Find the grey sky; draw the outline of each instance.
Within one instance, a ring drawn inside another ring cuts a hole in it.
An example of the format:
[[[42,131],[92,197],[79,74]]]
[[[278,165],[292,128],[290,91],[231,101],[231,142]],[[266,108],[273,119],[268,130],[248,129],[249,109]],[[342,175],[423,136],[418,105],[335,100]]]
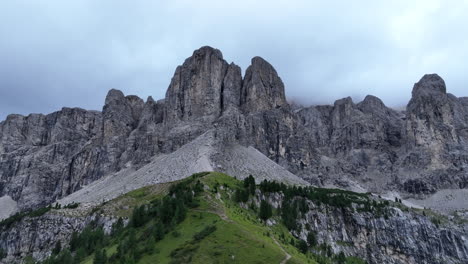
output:
[[[69,1],[0,1],[0,120],[10,113],[49,113],[65,106],[101,110],[105,95],[110,88],[120,89],[126,94],[135,94],[143,98],[151,95],[156,99],[163,98],[175,68],[197,48],[207,45],[220,49],[228,62],[233,61],[245,70],[253,56],[262,56],[274,66],[285,83],[287,96],[306,104],[325,104],[346,96],[353,96],[357,101],[369,93],[378,96],[388,105],[397,107],[405,105],[410,97],[412,86],[424,73],[437,73],[445,79],[449,91],[457,96],[468,95],[466,67],[468,63],[468,3],[463,1],[311,1],[219,1],[99,1],[91,0]]]

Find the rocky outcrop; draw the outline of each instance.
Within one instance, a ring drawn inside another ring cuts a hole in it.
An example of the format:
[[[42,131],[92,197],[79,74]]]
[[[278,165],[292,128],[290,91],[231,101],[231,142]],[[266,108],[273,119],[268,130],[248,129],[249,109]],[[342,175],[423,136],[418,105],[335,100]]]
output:
[[[318,178],[320,183],[333,183],[347,188],[354,182],[366,182],[369,189],[379,186],[391,184],[392,168],[397,156],[397,152],[401,145],[401,128],[402,120],[399,113],[387,107],[377,98],[373,96],[368,96],[361,102],[356,104],[348,97],[336,101],[333,106],[315,106],[299,110],[297,114],[303,135],[300,137],[311,138],[312,144],[309,148],[315,151],[299,170],[294,172],[301,175],[307,175]]]
[[[421,263],[465,263],[468,259],[468,245],[466,241],[466,231],[455,227],[438,227],[426,217],[394,208],[388,219],[368,213],[354,213],[347,211],[333,210],[327,214],[314,210],[307,213],[301,221],[302,230],[296,234],[303,239],[307,238],[307,233],[312,231],[317,232],[319,243],[331,244],[336,252],[343,251],[350,255],[360,256],[365,259],[371,264],[385,263],[394,264]],[[312,226],[311,230],[307,232],[306,225]],[[335,227],[329,230],[329,226]]]
[[[224,80],[228,70],[228,63],[224,60],[220,51],[209,47],[203,47],[194,52],[192,56],[186,60],[182,66],[177,67],[166,94],[166,111],[165,122],[168,124],[174,123],[175,120],[184,120],[184,121],[202,118],[206,118],[211,121],[220,116],[223,110],[224,98],[223,94],[224,90]],[[229,75],[231,79],[236,79],[232,74],[241,73],[231,70]],[[227,88],[239,89],[235,87],[229,87]],[[230,99],[235,100],[235,98]]]
[[[410,176],[404,178],[404,190],[415,193],[429,193],[441,188],[463,188],[468,185],[466,169],[468,154],[466,131],[468,124],[468,113],[463,104],[463,100],[447,93],[445,83],[442,78],[435,74],[430,74],[422,77],[420,81],[414,85],[411,99],[407,107],[404,133],[405,137],[406,151],[398,168],[399,174],[405,174]]]
[[[335,254],[342,252],[347,256],[357,256],[365,260],[370,264],[378,264],[382,263],[395,264],[459,264],[468,262],[468,243],[466,239],[468,232],[466,225],[458,225],[448,220],[442,225],[438,224],[436,220],[414,210],[403,207],[397,207],[390,204],[385,206],[381,214],[374,211],[362,210],[362,206],[353,203],[352,207],[336,207],[306,199],[307,210],[298,213],[297,228],[291,232],[297,238],[306,241],[309,233],[314,233],[317,245],[325,245]],[[254,201],[258,207],[261,200],[266,200],[275,208],[281,207],[285,195],[281,193],[261,193],[258,189]],[[300,201],[302,198],[295,197]]]
[[[241,105],[246,112],[255,112],[265,110],[269,110],[277,108],[287,104],[284,91],[284,85],[282,81],[279,77],[275,69],[266,61],[260,57],[254,57],[251,62],[251,65],[247,68],[241,92]]]
[[[48,115],[32,114],[28,116],[11,115],[1,124],[0,145],[0,196],[8,195],[16,201],[20,209],[36,208],[50,203],[77,190],[82,186],[100,178],[107,173],[119,170],[136,157],[127,154],[128,147],[132,142],[128,140],[132,131],[138,127],[145,105],[142,99],[135,96],[124,96],[121,91],[111,90],[108,95],[102,112],[66,108]]]
[[[102,113],[77,109],[65,108],[60,111],[47,115],[41,115],[33,114],[26,117],[18,115],[11,115],[2,124],[1,142],[2,150],[0,157],[0,196],[8,195],[19,203],[20,208],[36,207],[52,202],[55,197],[72,192],[75,184],[81,184],[91,181],[100,177],[100,167],[99,150],[92,147],[91,140],[101,132]]]
[[[458,141],[454,125],[454,105],[458,99],[447,96],[445,82],[437,74],[432,74],[423,76],[419,82],[415,84],[412,93],[412,98],[407,107],[407,120],[406,125],[407,133],[407,143],[411,146],[434,145],[441,141],[449,143]]]
[[[0,227],[0,248],[4,249],[7,254],[5,258],[0,260],[0,263],[21,263],[28,256],[32,257],[35,261],[41,261],[48,257],[56,244],[59,240],[64,248],[69,244],[73,232],[79,233],[89,224],[94,223],[94,225],[103,227],[104,232],[109,233],[116,219],[106,216],[93,215],[79,216],[70,216],[56,211],[37,217],[27,217],[15,223],[9,228]]]

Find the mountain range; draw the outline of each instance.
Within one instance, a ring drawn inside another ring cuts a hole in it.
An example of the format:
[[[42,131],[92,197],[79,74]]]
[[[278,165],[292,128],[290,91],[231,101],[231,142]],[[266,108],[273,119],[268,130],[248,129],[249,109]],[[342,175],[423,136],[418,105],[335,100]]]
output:
[[[448,93],[443,79],[435,74],[424,75],[414,86],[411,99],[404,111],[392,110],[376,97],[369,95],[362,102],[354,103],[350,97],[338,100],[332,105],[301,107],[288,104],[283,83],[274,68],[262,58],[254,57],[243,78],[240,67],[226,62],[219,50],[203,46],[176,69],[164,99],[156,101],[150,97],[145,101],[136,96],[126,96],[118,90],[109,90],[102,112],[84,110],[77,108],[66,108],[50,114],[10,115],[0,125],[0,196],[7,196],[21,209],[30,209],[49,204],[74,192],[95,181],[123,170],[138,170],[162,155],[168,155],[197,140],[209,147],[202,160],[195,160],[192,153],[186,162],[188,174],[211,168],[241,177],[251,174],[250,170],[265,170],[247,167],[240,170],[238,164],[246,161],[229,161],[223,154],[239,160],[249,155],[264,156],[276,164],[263,167],[282,166],[280,174],[319,186],[333,185],[338,187],[379,193],[397,192],[404,198],[426,198],[446,188],[461,193],[468,184],[468,97],[458,98]],[[160,164],[161,176],[155,175],[153,181],[160,182],[183,177],[176,172],[166,172]],[[264,177],[282,178],[277,172],[265,172]]]
[[[362,102],[355,103],[350,97],[337,100],[333,105],[300,106],[288,103],[283,82],[272,65],[260,57],[254,57],[243,75],[240,66],[225,61],[220,50],[205,46],[197,50],[176,69],[164,98],[156,101],[151,97],[144,100],[134,95],[124,95],[121,91],[113,89],[108,92],[102,111],[90,111],[78,108],[66,108],[50,114],[9,115],[0,125],[0,217],[5,218],[15,213],[46,207],[57,202],[63,205],[74,203],[100,205],[138,188],[181,180],[192,174],[207,171],[218,171],[242,180],[251,174],[259,184],[264,179],[295,185],[345,189],[360,193],[371,193],[385,199],[402,199],[405,205],[419,209],[430,208],[443,214],[460,213],[466,217],[468,190],[468,97],[457,97],[447,92],[444,80],[436,74],[426,74],[413,86],[411,99],[403,112],[386,106],[379,98],[368,94]]]

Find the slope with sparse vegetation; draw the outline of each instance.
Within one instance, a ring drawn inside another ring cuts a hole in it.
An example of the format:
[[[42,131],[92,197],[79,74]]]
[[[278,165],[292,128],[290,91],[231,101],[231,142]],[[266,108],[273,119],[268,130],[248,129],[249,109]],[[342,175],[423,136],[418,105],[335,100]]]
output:
[[[434,254],[428,248],[439,247],[451,248],[454,243],[461,245],[463,234],[449,218],[442,218],[436,212],[408,208],[398,201],[387,201],[369,193],[357,193],[343,190],[291,185],[265,180],[257,184],[252,176],[240,180],[218,172],[196,173],[183,180],[170,183],[147,186],[133,191],[94,207],[84,204],[57,205],[11,217],[0,224],[0,228],[18,229],[34,222],[47,227],[47,221],[54,220],[61,235],[47,236],[48,250],[39,255],[42,264],[69,263],[76,264],[113,263],[275,263],[361,264],[366,263],[407,263],[417,259],[429,263],[464,263],[463,251],[446,251],[442,254]],[[13,263],[7,251],[0,244],[0,263]],[[22,263],[36,263],[32,254],[21,258]]]
[[[64,263],[276,263],[365,263],[355,258],[347,257],[342,254],[326,254],[326,251],[310,250],[315,246],[293,236],[288,230],[280,211],[272,207],[268,201],[262,199],[259,206],[255,205],[254,198],[260,192],[274,191],[268,188],[276,188],[276,183],[266,181],[257,186],[251,176],[242,181],[220,173],[197,173],[184,180],[173,184],[163,194],[152,194],[149,187],[135,191],[102,205],[99,209],[102,213],[112,214],[111,208],[115,209],[115,215],[121,218],[113,225],[111,234],[105,234],[102,227],[93,222],[81,232],[73,234],[70,244],[54,249],[52,256],[42,262],[43,264]],[[134,205],[133,211],[128,215],[129,223],[125,226],[125,211],[113,204],[121,205],[123,200]],[[275,191],[289,192],[287,185],[277,185],[284,189]],[[273,225],[266,223],[271,220],[277,223]]]

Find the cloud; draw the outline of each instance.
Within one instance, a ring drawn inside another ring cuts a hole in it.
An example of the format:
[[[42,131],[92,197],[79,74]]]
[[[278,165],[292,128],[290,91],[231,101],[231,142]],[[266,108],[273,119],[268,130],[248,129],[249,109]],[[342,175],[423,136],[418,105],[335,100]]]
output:
[[[206,44],[220,49],[228,61],[234,61],[245,70],[253,56],[262,56],[274,65],[285,83],[287,97],[300,99],[305,104],[331,103],[335,100],[350,95],[359,100],[369,93],[380,97],[388,106],[404,106],[410,98],[412,86],[424,73],[438,72],[447,82],[448,91],[463,97],[467,78],[464,70],[468,56],[468,36],[462,33],[468,21],[466,3],[441,1],[290,1],[100,1],[18,1],[0,2],[0,120],[10,113],[52,112],[64,106],[101,110],[105,95],[110,88],[122,89],[124,93],[163,98],[175,68],[196,49]]]

